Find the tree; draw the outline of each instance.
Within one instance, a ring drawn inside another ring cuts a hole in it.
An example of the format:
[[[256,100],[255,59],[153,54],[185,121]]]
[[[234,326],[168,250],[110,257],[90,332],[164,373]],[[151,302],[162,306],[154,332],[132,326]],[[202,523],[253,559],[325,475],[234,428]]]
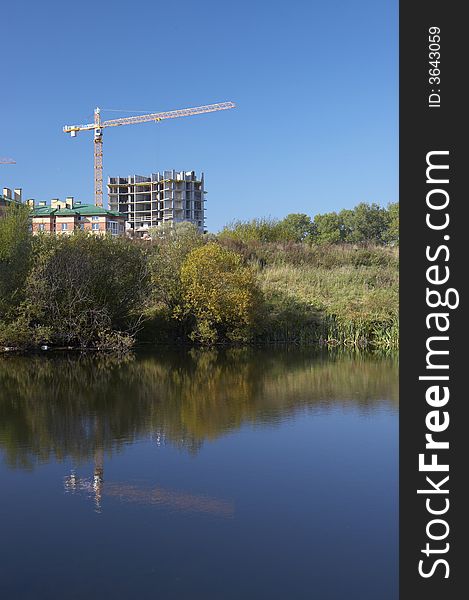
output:
[[[383,242],[383,237],[386,231],[388,223],[388,215],[385,209],[374,203],[372,204],[360,203],[352,210],[345,210],[338,214],[342,221],[346,234],[343,238],[347,241],[355,243],[371,242],[379,244]]]
[[[219,234],[221,238],[229,238],[244,242],[256,241],[263,242],[276,242],[282,240],[282,229],[281,224],[278,220],[269,218],[260,218],[249,221],[235,221],[225,226]]]
[[[314,217],[314,224],[316,231],[315,242],[322,244],[334,244],[344,241],[344,234],[342,221],[337,213],[331,212],[332,213],[319,214]]]
[[[387,243],[392,244],[399,244],[399,202],[390,203],[387,208],[387,228],[383,236],[383,240]]]
[[[252,338],[257,316],[260,310],[262,299],[256,280],[255,272],[251,267],[245,266],[240,255],[215,243],[210,243],[202,247],[194,249],[188,256],[181,269],[181,279],[184,294],[181,309],[181,317],[189,320],[192,324],[191,339],[207,346],[226,341],[247,342]]]
[[[190,252],[204,244],[204,237],[193,223],[183,222],[151,229],[150,234],[155,243],[150,259],[151,284],[152,292],[152,306],[162,305],[171,312],[181,303],[182,293],[182,287],[180,275],[182,265]]]
[[[29,231],[29,206],[12,204],[6,208],[4,215],[0,219],[0,319],[5,319],[9,311],[17,306],[21,300],[21,296],[28,271],[30,267],[31,251],[31,235]]]
[[[310,217],[303,213],[291,213],[281,220],[278,225],[282,239],[285,241],[290,241],[298,243],[313,239],[315,231],[315,227]]]

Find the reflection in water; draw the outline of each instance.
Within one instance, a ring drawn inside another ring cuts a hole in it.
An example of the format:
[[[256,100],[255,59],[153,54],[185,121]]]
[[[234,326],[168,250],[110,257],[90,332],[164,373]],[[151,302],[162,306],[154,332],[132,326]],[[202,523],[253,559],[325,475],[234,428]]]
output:
[[[181,512],[199,512],[224,517],[232,517],[234,513],[234,506],[232,502],[203,495],[195,495],[158,487],[149,489],[126,483],[104,482],[104,457],[102,449],[98,448],[95,453],[93,478],[85,478],[78,476],[74,468],[70,474],[64,478],[64,488],[67,493],[81,493],[93,499],[96,513],[102,513],[102,498],[104,494],[108,496],[117,498],[122,502],[133,502],[139,504],[165,506]]]
[[[103,495],[116,498],[122,502],[130,502],[139,504],[164,506],[174,510],[187,513],[192,512],[203,513],[221,517],[232,517],[234,513],[234,506],[233,502],[215,498],[205,495],[198,495],[157,487],[149,489],[126,483],[111,482],[104,484],[103,479],[95,477],[89,478],[79,477],[73,472],[64,478],[65,491],[69,493],[83,493],[94,500],[96,512],[101,513],[102,509],[101,502]]]
[[[64,487],[66,492],[86,492],[87,495],[93,497],[96,510],[99,514],[101,511],[101,503],[103,491],[104,479],[104,454],[102,448],[96,448],[94,459],[94,471],[92,479],[78,476],[74,468],[69,475],[64,478]]]
[[[230,517],[234,515],[234,506],[232,502],[203,495],[193,495],[182,492],[157,487],[152,489],[146,490],[133,485],[112,483],[106,487],[106,494],[116,497],[124,501],[145,504],[154,504],[167,506],[172,509],[184,512],[196,512],[205,513],[217,516]]]
[[[234,513],[234,506],[232,502],[203,495],[194,495],[158,487],[146,490],[133,485],[112,483],[105,488],[107,494],[128,502],[135,502],[145,504],[151,504],[164,505],[176,510],[184,512],[197,512],[211,514],[216,516],[231,517]]]
[[[397,406],[397,363],[391,359],[350,356],[324,357],[298,351],[231,350],[226,352],[208,351],[189,351],[177,355],[167,352],[159,356],[138,356],[121,363],[104,357],[14,357],[0,360],[0,447],[9,466],[30,469],[37,463],[70,458],[78,462],[96,458],[96,453],[112,453],[120,450],[124,444],[140,438],[152,438],[156,446],[170,444],[196,454],[205,440],[213,440],[246,424],[274,424],[284,421],[298,411],[319,409],[326,404],[357,405],[365,411],[384,398]],[[98,469],[94,475],[98,489],[101,476]]]
[[[189,598],[236,600],[240,598],[360,600],[395,600],[397,596],[397,365],[394,360],[353,355],[322,356],[296,349],[274,350],[244,350],[141,354],[122,362],[96,356],[1,357],[0,363],[0,476],[3,543],[0,547],[0,597],[21,600],[66,598],[107,597],[114,600],[151,599],[157,593],[166,600]]]

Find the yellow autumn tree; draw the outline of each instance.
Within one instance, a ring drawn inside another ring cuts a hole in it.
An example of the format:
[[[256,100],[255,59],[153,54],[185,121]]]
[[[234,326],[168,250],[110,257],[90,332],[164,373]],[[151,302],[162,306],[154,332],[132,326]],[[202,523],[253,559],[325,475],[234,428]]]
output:
[[[192,324],[190,336],[192,340],[207,345],[226,342],[246,342],[252,339],[262,303],[262,296],[256,280],[255,271],[250,267],[245,265],[240,255],[215,243],[210,243],[195,249],[189,254],[181,268],[181,280],[183,291],[183,298],[180,314]]]

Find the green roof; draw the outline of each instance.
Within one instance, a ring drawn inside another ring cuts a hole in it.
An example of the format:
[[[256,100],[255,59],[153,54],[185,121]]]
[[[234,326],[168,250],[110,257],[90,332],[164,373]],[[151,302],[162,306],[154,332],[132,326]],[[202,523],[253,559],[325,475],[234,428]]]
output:
[[[107,215],[117,217],[125,217],[124,213],[109,210],[93,205],[83,204],[75,204],[72,209],[68,208],[51,208],[51,206],[36,206],[32,211],[32,216],[92,216]]]
[[[76,210],[71,209],[67,208],[61,208],[59,209],[54,209],[54,214],[57,216],[74,216],[78,214]]]
[[[74,205],[74,209],[78,214],[83,215],[105,215],[111,212],[106,209],[93,205]]]
[[[56,212],[56,209],[51,209],[51,207],[49,206],[37,206],[39,207],[35,207],[32,211],[32,215],[35,216],[50,216]]]

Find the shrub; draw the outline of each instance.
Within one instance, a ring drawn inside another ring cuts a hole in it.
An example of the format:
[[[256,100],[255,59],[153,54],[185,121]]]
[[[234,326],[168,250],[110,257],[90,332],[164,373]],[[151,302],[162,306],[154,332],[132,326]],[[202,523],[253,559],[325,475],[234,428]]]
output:
[[[127,240],[76,233],[72,236],[42,236],[35,238],[34,263],[27,280],[22,312],[28,316],[31,328],[38,326],[48,328],[52,342],[59,344],[100,347],[108,349],[115,343],[119,349],[128,343],[121,339],[134,335],[141,320],[141,313],[147,290],[148,278],[143,248]]]
[[[228,341],[235,342],[248,342],[253,336],[258,313],[261,307],[262,299],[256,280],[255,271],[250,267],[245,265],[240,255],[215,243],[210,243],[202,247],[194,249],[188,256],[181,269],[181,280],[183,288],[183,301],[180,311],[181,317],[192,322],[191,340],[207,345]]]

